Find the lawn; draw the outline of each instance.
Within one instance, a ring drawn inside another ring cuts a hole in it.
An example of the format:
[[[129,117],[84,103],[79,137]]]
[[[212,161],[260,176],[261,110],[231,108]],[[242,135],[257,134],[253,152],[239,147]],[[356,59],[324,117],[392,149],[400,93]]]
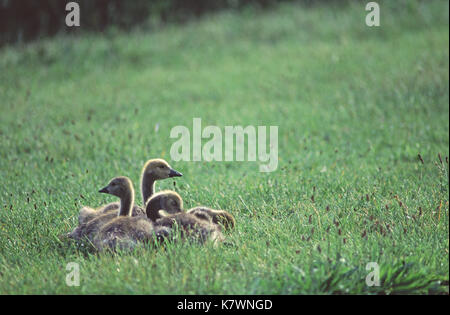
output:
[[[0,178],[0,294],[91,294],[95,293],[156,294],[219,294],[448,293],[449,265],[449,94],[449,32],[448,1],[381,1],[381,27],[366,27],[364,2],[354,2],[350,5],[305,7],[293,4],[283,4],[268,12],[248,9],[241,12],[223,11],[183,25],[170,25],[147,31],[137,29],[127,34],[111,29],[103,34],[63,35],[27,44],[3,47],[0,51]],[[186,209],[200,204],[228,210],[237,220],[236,229],[227,234],[227,243],[219,246],[177,243],[155,248],[139,248],[132,253],[98,254],[57,238],[75,227],[81,205],[97,206],[117,199],[97,192],[114,176],[129,176],[138,189],[141,167],[148,158],[162,157],[185,176],[158,182],[157,190],[174,189],[183,197]],[[193,117],[201,117],[203,126],[278,126],[278,170],[262,174],[256,162],[200,162],[172,161],[170,130],[180,124],[192,130]],[[80,286],[66,286],[67,263],[76,262],[80,267]],[[380,286],[366,286],[367,263],[376,262],[380,269]]]

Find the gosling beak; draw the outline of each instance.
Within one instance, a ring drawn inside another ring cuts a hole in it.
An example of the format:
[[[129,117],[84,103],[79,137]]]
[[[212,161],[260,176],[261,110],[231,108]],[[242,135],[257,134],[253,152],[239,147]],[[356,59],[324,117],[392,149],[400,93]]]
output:
[[[181,177],[183,174],[173,169],[171,169],[169,175],[169,177]]]
[[[109,191],[108,190],[108,186],[105,187],[100,190],[99,189],[99,193],[108,193]]]

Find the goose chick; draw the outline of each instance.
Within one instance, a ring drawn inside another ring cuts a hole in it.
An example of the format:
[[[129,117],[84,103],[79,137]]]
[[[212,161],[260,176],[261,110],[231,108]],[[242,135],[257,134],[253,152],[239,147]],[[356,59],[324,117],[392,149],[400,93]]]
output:
[[[180,229],[182,239],[195,239],[203,243],[209,239],[216,243],[219,241],[223,241],[224,238],[218,225],[214,224],[209,217],[200,218],[183,210],[183,203],[181,197],[174,191],[167,190],[158,193],[152,196],[147,203],[146,208],[147,217],[154,222],[158,226],[166,227],[172,229],[177,225]]]
[[[112,180],[110,184],[101,190],[100,192],[114,195],[120,198],[120,207],[118,215],[111,211],[93,220],[88,223],[87,229],[91,229],[91,231],[87,231],[87,235],[92,240],[94,245],[98,250],[119,248],[123,250],[133,248],[139,242],[147,242],[151,240],[161,240],[168,236],[170,232],[170,228],[162,226],[155,227],[151,220],[144,216],[132,216],[132,209],[134,201],[134,190],[131,181],[125,177],[121,177]],[[109,218],[112,214],[116,216],[108,220],[99,220],[104,222],[103,224],[96,222],[101,218]]]
[[[111,180],[107,186],[98,191],[101,193],[106,193],[114,195],[120,198],[119,212],[111,211],[97,215],[93,218],[82,223],[69,234],[69,238],[78,239],[85,237],[91,241],[93,240],[93,236],[97,233],[101,226],[112,220],[118,216],[129,216],[134,202],[134,192],[131,180],[126,177],[116,177]]]
[[[147,200],[153,195],[156,181],[174,177],[179,177],[183,174],[173,169],[164,159],[150,159],[145,163],[141,173],[141,190],[143,205],[145,206]],[[87,222],[100,215],[112,210],[116,210],[120,207],[118,202],[113,202],[95,209],[88,207],[84,207],[80,210],[79,217],[79,224]],[[134,205],[132,209],[132,216],[142,215],[145,216],[145,210],[141,207]]]

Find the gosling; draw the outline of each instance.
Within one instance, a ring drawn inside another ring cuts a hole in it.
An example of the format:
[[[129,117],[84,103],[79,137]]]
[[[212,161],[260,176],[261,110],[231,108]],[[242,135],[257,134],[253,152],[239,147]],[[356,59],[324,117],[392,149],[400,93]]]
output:
[[[209,216],[199,217],[193,214],[183,211],[183,203],[181,197],[174,191],[167,190],[158,193],[152,196],[147,203],[146,208],[147,217],[158,226],[169,228],[173,230],[177,225],[180,229],[180,234],[182,239],[194,239],[202,243],[208,240],[212,240],[216,244],[224,239],[219,226],[213,223]],[[172,230],[172,240],[174,235]]]
[[[144,208],[147,200],[153,195],[155,188],[155,183],[157,180],[161,180],[173,177],[179,177],[183,174],[175,170],[163,159],[150,159],[145,163],[141,173],[141,191]],[[112,210],[119,210],[119,202],[113,202],[95,209],[88,207],[83,207],[80,211],[78,220],[80,225],[89,221],[98,216],[106,213]],[[132,208],[132,216],[136,216],[140,215],[145,216],[145,210],[141,207],[134,205]]]
[[[85,237],[92,242],[95,235],[103,225],[117,217],[126,216],[130,216],[134,201],[134,190],[130,179],[126,177],[116,177],[111,180],[107,186],[99,190],[100,193],[107,193],[112,194],[120,198],[119,212],[113,211],[109,211],[105,213],[98,213],[90,220],[86,220],[83,222],[68,235],[72,239],[80,240]]]
[[[120,198],[120,205],[119,214],[114,218],[100,225],[96,224],[95,229],[91,232],[97,231],[92,239],[92,232],[90,235],[94,245],[98,250],[109,249],[119,249],[124,250],[133,248],[138,242],[148,242],[154,240],[160,241],[167,237],[170,233],[170,228],[162,226],[155,226],[149,218],[141,216],[132,216],[132,209],[134,201],[134,191],[132,183],[127,177],[120,177],[112,180],[108,186],[100,190],[101,193],[106,193],[114,195]],[[108,217],[109,213],[93,220],[94,221],[104,216]],[[92,220],[88,225],[92,226]]]

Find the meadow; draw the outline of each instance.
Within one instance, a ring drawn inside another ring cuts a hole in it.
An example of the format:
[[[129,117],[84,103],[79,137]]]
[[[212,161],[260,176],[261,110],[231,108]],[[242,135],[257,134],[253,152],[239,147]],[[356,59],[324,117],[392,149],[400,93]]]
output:
[[[0,51],[0,208],[0,294],[354,294],[448,293],[449,265],[449,37],[448,1],[381,1],[381,27],[366,27],[363,1],[335,7],[285,4],[267,12],[249,9],[238,12],[225,11],[180,25],[168,25],[149,32],[137,29],[128,34],[112,29],[103,34],[63,35],[26,44],[5,46]],[[156,248],[139,248],[131,253],[99,254],[58,238],[76,226],[78,213],[82,205],[98,206],[116,199],[97,192],[114,176],[129,175],[137,189],[141,167],[148,158],[162,157],[185,176],[158,182],[157,189],[174,189],[183,197],[186,209],[200,204],[227,210],[236,217],[236,229],[227,234],[227,243],[219,246],[176,243]],[[177,162],[170,159],[170,130],[179,124],[191,128],[194,116],[202,119],[202,125],[278,126],[278,170],[262,174],[255,162]],[[80,286],[66,286],[67,263],[76,262],[80,267]],[[366,286],[367,263],[376,262],[380,269],[380,286]]]

